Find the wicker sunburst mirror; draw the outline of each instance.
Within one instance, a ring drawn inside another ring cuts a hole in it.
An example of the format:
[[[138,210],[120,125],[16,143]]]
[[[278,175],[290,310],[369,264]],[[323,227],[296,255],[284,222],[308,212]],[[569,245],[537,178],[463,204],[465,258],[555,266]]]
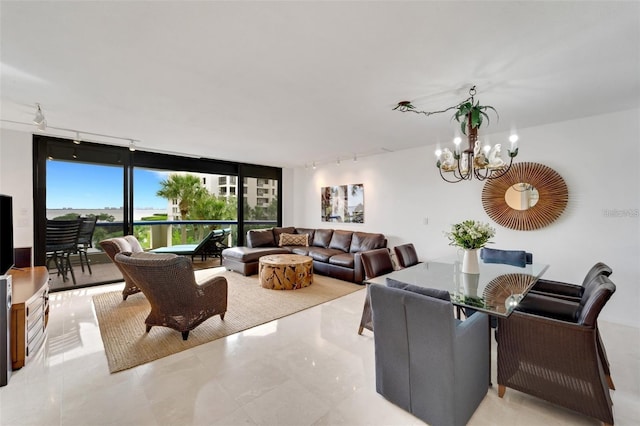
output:
[[[522,230],[534,230],[547,226],[556,220],[565,209],[568,201],[568,188],[563,178],[554,170],[542,164],[529,162],[513,164],[510,170],[503,176],[486,182],[482,192],[482,201],[484,209],[491,219],[500,225],[511,229]]]

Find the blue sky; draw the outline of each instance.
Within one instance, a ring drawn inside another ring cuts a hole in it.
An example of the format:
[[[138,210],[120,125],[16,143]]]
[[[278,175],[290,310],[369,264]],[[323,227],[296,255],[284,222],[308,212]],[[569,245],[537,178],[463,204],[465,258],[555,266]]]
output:
[[[54,209],[64,208],[85,209],[121,208],[123,204],[123,167],[86,164],[81,163],[57,161],[47,161],[47,209]],[[134,209],[141,209],[151,208],[158,209],[165,209],[168,201],[155,195],[160,187],[160,181],[167,177],[168,173],[142,169],[135,169],[134,176]]]

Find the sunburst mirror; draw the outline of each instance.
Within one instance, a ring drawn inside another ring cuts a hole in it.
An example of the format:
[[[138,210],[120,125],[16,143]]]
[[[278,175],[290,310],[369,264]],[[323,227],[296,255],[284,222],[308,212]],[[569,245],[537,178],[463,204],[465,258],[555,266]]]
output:
[[[482,201],[484,209],[491,219],[500,225],[511,229],[522,230],[534,230],[547,226],[556,220],[564,211],[568,202],[568,188],[563,178],[554,170],[542,164],[529,162],[513,164],[510,170],[503,176],[486,182],[482,192]]]

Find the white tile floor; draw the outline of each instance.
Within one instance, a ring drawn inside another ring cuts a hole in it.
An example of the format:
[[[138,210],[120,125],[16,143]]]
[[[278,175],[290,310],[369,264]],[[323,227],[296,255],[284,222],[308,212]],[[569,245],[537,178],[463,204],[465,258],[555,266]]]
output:
[[[36,355],[27,366],[13,374],[7,387],[0,388],[0,424],[4,426],[16,425],[253,425],[402,425],[423,424],[420,420],[396,407],[375,392],[373,335],[366,330],[362,337],[356,333],[365,294],[361,291],[290,316],[133,369],[110,375],[91,298],[96,293],[121,289],[122,284],[52,293],[48,341],[45,348]],[[640,329],[602,322],[601,330],[609,355],[617,391],[612,392],[616,425],[640,425]],[[599,422],[510,389],[500,400],[495,384],[470,421],[470,425],[595,425]]]

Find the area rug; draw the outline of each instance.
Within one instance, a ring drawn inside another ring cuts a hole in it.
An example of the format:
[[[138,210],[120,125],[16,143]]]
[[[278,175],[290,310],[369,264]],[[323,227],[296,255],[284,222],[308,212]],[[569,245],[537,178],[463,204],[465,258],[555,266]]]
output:
[[[218,315],[209,319],[190,332],[188,340],[183,341],[180,333],[172,329],[161,327],[154,327],[146,334],[144,321],[150,310],[150,306],[143,294],[139,293],[130,296],[124,302],[120,291],[104,293],[94,296],[93,300],[110,372],[112,373],[128,369],[250,328],[277,319],[362,289],[363,286],[315,274],[312,286],[295,290],[269,290],[261,287],[256,276],[248,277],[219,268],[196,271],[196,277],[199,282],[212,275],[222,275],[228,280],[228,306],[224,321]]]

